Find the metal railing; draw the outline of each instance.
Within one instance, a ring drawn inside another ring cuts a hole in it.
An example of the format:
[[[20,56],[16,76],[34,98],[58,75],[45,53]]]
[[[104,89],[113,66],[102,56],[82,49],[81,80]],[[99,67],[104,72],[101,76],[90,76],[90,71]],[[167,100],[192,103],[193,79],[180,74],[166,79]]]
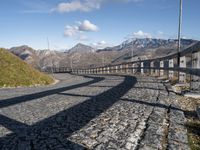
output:
[[[200,89],[200,42],[196,42],[191,46],[181,51],[179,56],[178,53],[176,53],[163,57],[159,58],[143,60],[128,62],[117,64],[113,64],[109,65],[90,68],[80,69],[75,69],[75,67],[72,71],[70,68],[61,67],[63,68],[53,68],[53,71],[58,73],[70,72],[78,74],[120,74],[118,73],[135,74],[147,75],[158,76],[163,76],[169,79],[178,78],[180,82],[195,81],[199,87]],[[177,63],[177,57],[179,57],[180,55],[180,64]]]

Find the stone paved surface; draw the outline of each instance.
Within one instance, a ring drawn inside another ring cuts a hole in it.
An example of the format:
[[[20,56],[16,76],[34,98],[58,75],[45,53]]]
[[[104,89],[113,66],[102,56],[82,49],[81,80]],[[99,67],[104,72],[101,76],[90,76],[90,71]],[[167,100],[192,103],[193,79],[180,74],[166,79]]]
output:
[[[66,74],[59,74],[55,76],[62,81],[57,84],[46,87],[7,89],[0,89],[0,149],[5,150],[44,150],[48,149],[57,150],[73,149],[77,150],[82,149],[92,149],[101,150],[106,149],[119,150],[144,149],[148,150],[155,149],[181,149],[185,150],[189,149],[187,141],[187,132],[184,126],[185,118],[183,112],[173,104],[173,100],[176,99],[176,95],[168,92],[166,85],[153,78],[147,77],[140,77],[105,75],[97,76],[93,75],[87,76],[78,76]]]

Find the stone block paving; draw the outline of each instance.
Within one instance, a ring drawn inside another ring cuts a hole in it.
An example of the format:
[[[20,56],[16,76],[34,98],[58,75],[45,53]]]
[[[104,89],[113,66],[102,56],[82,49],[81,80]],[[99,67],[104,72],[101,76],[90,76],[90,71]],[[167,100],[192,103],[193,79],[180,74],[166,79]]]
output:
[[[44,150],[48,149],[57,150],[73,149],[77,150],[85,149],[108,150],[106,149],[119,150],[143,149],[148,150],[172,149],[185,150],[189,149],[188,145],[186,128],[184,127],[185,119],[183,111],[173,104],[173,100],[177,98],[173,93],[169,93],[164,84],[152,77],[137,77],[127,76],[105,75],[99,75],[81,76],[66,74],[57,74],[56,77],[61,80],[58,84],[45,87],[37,87],[10,89],[0,89],[0,149],[5,150]]]

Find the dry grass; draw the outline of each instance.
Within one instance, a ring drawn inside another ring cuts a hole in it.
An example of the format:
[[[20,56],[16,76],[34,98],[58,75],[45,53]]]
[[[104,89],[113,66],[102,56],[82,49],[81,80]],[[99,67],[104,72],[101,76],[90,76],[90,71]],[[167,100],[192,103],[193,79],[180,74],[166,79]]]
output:
[[[184,113],[186,117],[187,121],[185,125],[187,129],[188,133],[188,140],[191,150],[200,150],[200,121],[198,117],[197,116],[196,110],[197,106],[200,106],[200,99],[188,98],[190,97],[177,96],[177,99],[173,101],[174,104],[179,106],[183,111],[184,109]]]
[[[188,139],[191,150],[200,150],[200,121],[198,119],[194,119],[196,120],[188,121],[186,124],[186,125],[188,132]]]
[[[171,85],[176,85],[174,84],[178,83],[178,77],[174,77],[171,79],[170,80]]]
[[[48,84],[53,83],[54,79],[49,76],[38,71],[33,68],[14,55],[10,53],[6,50],[4,49],[0,49],[0,87],[14,87],[21,86],[40,85],[44,85]]]

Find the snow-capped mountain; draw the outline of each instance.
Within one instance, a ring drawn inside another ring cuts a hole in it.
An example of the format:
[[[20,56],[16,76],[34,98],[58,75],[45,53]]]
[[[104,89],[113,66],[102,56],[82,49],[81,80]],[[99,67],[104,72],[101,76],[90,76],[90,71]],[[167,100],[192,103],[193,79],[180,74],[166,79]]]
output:
[[[124,41],[123,43],[117,46],[105,48],[105,49],[96,50],[90,46],[85,45],[80,43],[76,45],[72,48],[65,52],[59,51],[39,50],[35,50],[27,46],[14,47],[10,49],[10,51],[28,63],[39,69],[43,69],[46,67],[54,66],[55,67],[71,67],[71,64],[76,68],[104,65],[114,63],[119,63],[129,61],[136,59],[137,60],[139,56],[141,59],[145,59],[158,57],[165,56],[172,53],[177,52],[177,40],[169,39],[170,40],[160,39],[155,39],[146,38],[142,39],[133,39]],[[181,41],[182,49],[183,49],[188,47],[197,41],[192,40],[184,39]],[[133,53],[133,58],[131,57]]]
[[[137,50],[153,48],[160,48],[158,47],[167,48],[172,48],[177,46],[177,43],[178,41],[174,39],[167,39],[169,40],[162,39],[158,39],[146,38],[140,39],[134,38],[136,39],[130,39],[125,41],[121,44],[117,46],[105,49],[106,50],[119,50],[117,51],[128,49],[133,49]],[[182,39],[181,42],[183,49],[186,45],[187,46],[193,43],[194,41],[195,40],[186,39]]]

